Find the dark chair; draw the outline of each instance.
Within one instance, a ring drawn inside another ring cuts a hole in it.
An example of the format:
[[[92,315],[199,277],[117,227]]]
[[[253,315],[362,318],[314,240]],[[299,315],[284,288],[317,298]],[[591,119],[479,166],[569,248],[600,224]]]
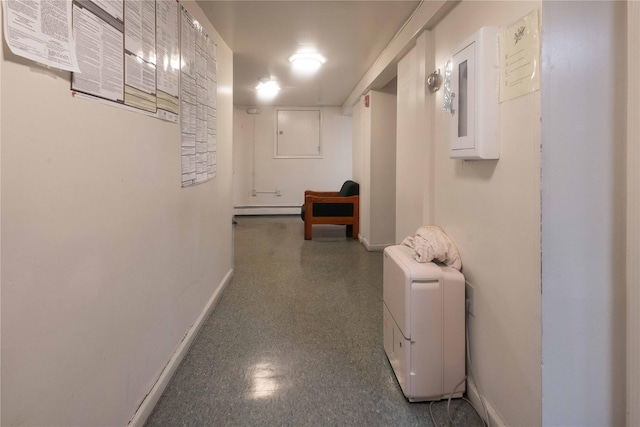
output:
[[[304,235],[306,240],[312,240],[312,225],[317,224],[347,225],[347,235],[351,235],[354,239],[358,239],[359,227],[359,184],[348,179],[343,185],[339,192],[319,192],[309,190],[305,191],[305,203],[302,207],[301,212],[301,217],[305,223],[305,230]]]

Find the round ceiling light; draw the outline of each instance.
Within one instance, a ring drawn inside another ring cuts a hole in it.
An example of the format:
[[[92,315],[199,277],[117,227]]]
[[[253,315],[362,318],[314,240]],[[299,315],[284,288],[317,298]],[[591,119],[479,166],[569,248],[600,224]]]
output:
[[[260,99],[271,99],[275,97],[281,89],[277,81],[269,79],[261,79],[259,84],[255,88]]]
[[[314,50],[303,49],[305,50],[300,50],[289,58],[294,72],[305,75],[314,73],[326,62],[326,58]]]

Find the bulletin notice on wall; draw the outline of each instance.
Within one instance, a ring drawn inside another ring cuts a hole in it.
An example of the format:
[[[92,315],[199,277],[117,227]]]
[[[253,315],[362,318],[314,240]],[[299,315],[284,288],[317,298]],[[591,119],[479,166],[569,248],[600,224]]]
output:
[[[180,47],[179,42],[179,4],[177,0],[134,1],[114,0],[73,0],[72,17],[77,49],[79,72],[72,74],[72,90],[77,93],[114,102],[168,121],[178,123],[179,113]]]
[[[181,138],[181,182],[184,187],[208,181],[217,175],[217,46],[198,21],[176,0],[155,0],[135,1],[113,0],[4,0],[3,9],[5,39],[12,52],[49,66],[72,71],[71,86],[73,94],[112,103],[180,124]]]
[[[124,17],[123,0],[92,0],[92,3],[96,4],[98,7],[120,22],[124,22]]]
[[[179,88],[180,68],[178,4],[176,0],[156,0],[156,51],[157,61],[156,65],[157,111],[159,117],[168,120],[177,122],[179,110]]]
[[[12,53],[54,68],[75,72],[79,71],[76,54],[75,42],[72,32],[71,20],[72,6],[70,2],[64,1],[46,1],[6,0],[2,2],[5,40]]]
[[[216,119],[217,115],[216,106],[217,54],[216,45],[200,25],[186,9],[181,7],[181,91],[180,98],[181,122],[182,186],[184,187],[204,182],[209,180],[216,176],[217,170],[217,143],[216,139],[217,127]]]
[[[500,102],[530,93],[540,88],[540,67],[539,12],[536,8],[526,16],[507,28],[502,29],[500,36]]]
[[[124,64],[123,59],[124,33],[123,22],[119,20],[90,1],[79,1],[73,3],[73,29],[76,37],[77,53],[80,73],[72,73],[72,90],[120,103],[124,103]],[[116,2],[122,6],[122,1]]]
[[[156,3],[152,1],[125,1],[124,21],[125,92],[124,104],[152,112],[156,112],[156,27],[155,23],[156,11]]]

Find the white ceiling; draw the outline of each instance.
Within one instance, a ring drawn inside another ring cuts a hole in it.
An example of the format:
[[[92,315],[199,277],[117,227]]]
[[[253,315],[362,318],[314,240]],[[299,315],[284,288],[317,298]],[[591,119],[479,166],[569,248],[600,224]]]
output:
[[[264,102],[257,101],[255,87],[261,78],[272,77],[278,80],[282,89],[276,99],[267,103],[280,106],[340,106],[367,70],[408,19],[419,4],[419,0],[380,1],[376,0],[336,1],[325,0],[315,1],[268,1],[232,1],[198,0],[199,4],[213,25],[234,53],[234,105],[259,105]],[[312,45],[328,59],[315,76],[308,78],[293,76],[288,58],[297,51],[298,45]]]

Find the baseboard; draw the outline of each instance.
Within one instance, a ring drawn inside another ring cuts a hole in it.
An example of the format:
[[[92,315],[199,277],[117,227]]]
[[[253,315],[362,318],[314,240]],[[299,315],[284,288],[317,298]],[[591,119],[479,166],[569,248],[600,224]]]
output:
[[[486,418],[484,411],[477,388],[475,384],[471,378],[467,378],[467,395],[470,401],[472,402],[482,419]],[[506,423],[502,420],[495,409],[485,399],[484,401],[490,421],[490,425],[493,427],[506,427]]]
[[[166,387],[188,351],[191,345],[204,323],[209,317],[216,305],[223,291],[230,282],[234,271],[232,268],[225,276],[196,321],[191,327],[183,339],[170,359],[154,385],[139,407],[127,426],[134,427],[142,427],[150,415]]]
[[[359,235],[360,242],[362,243],[369,252],[382,252],[388,246],[393,245],[393,243],[385,244],[370,244],[367,239]]]
[[[238,207],[234,207],[234,215],[300,215],[301,211],[301,206],[240,206]]]

